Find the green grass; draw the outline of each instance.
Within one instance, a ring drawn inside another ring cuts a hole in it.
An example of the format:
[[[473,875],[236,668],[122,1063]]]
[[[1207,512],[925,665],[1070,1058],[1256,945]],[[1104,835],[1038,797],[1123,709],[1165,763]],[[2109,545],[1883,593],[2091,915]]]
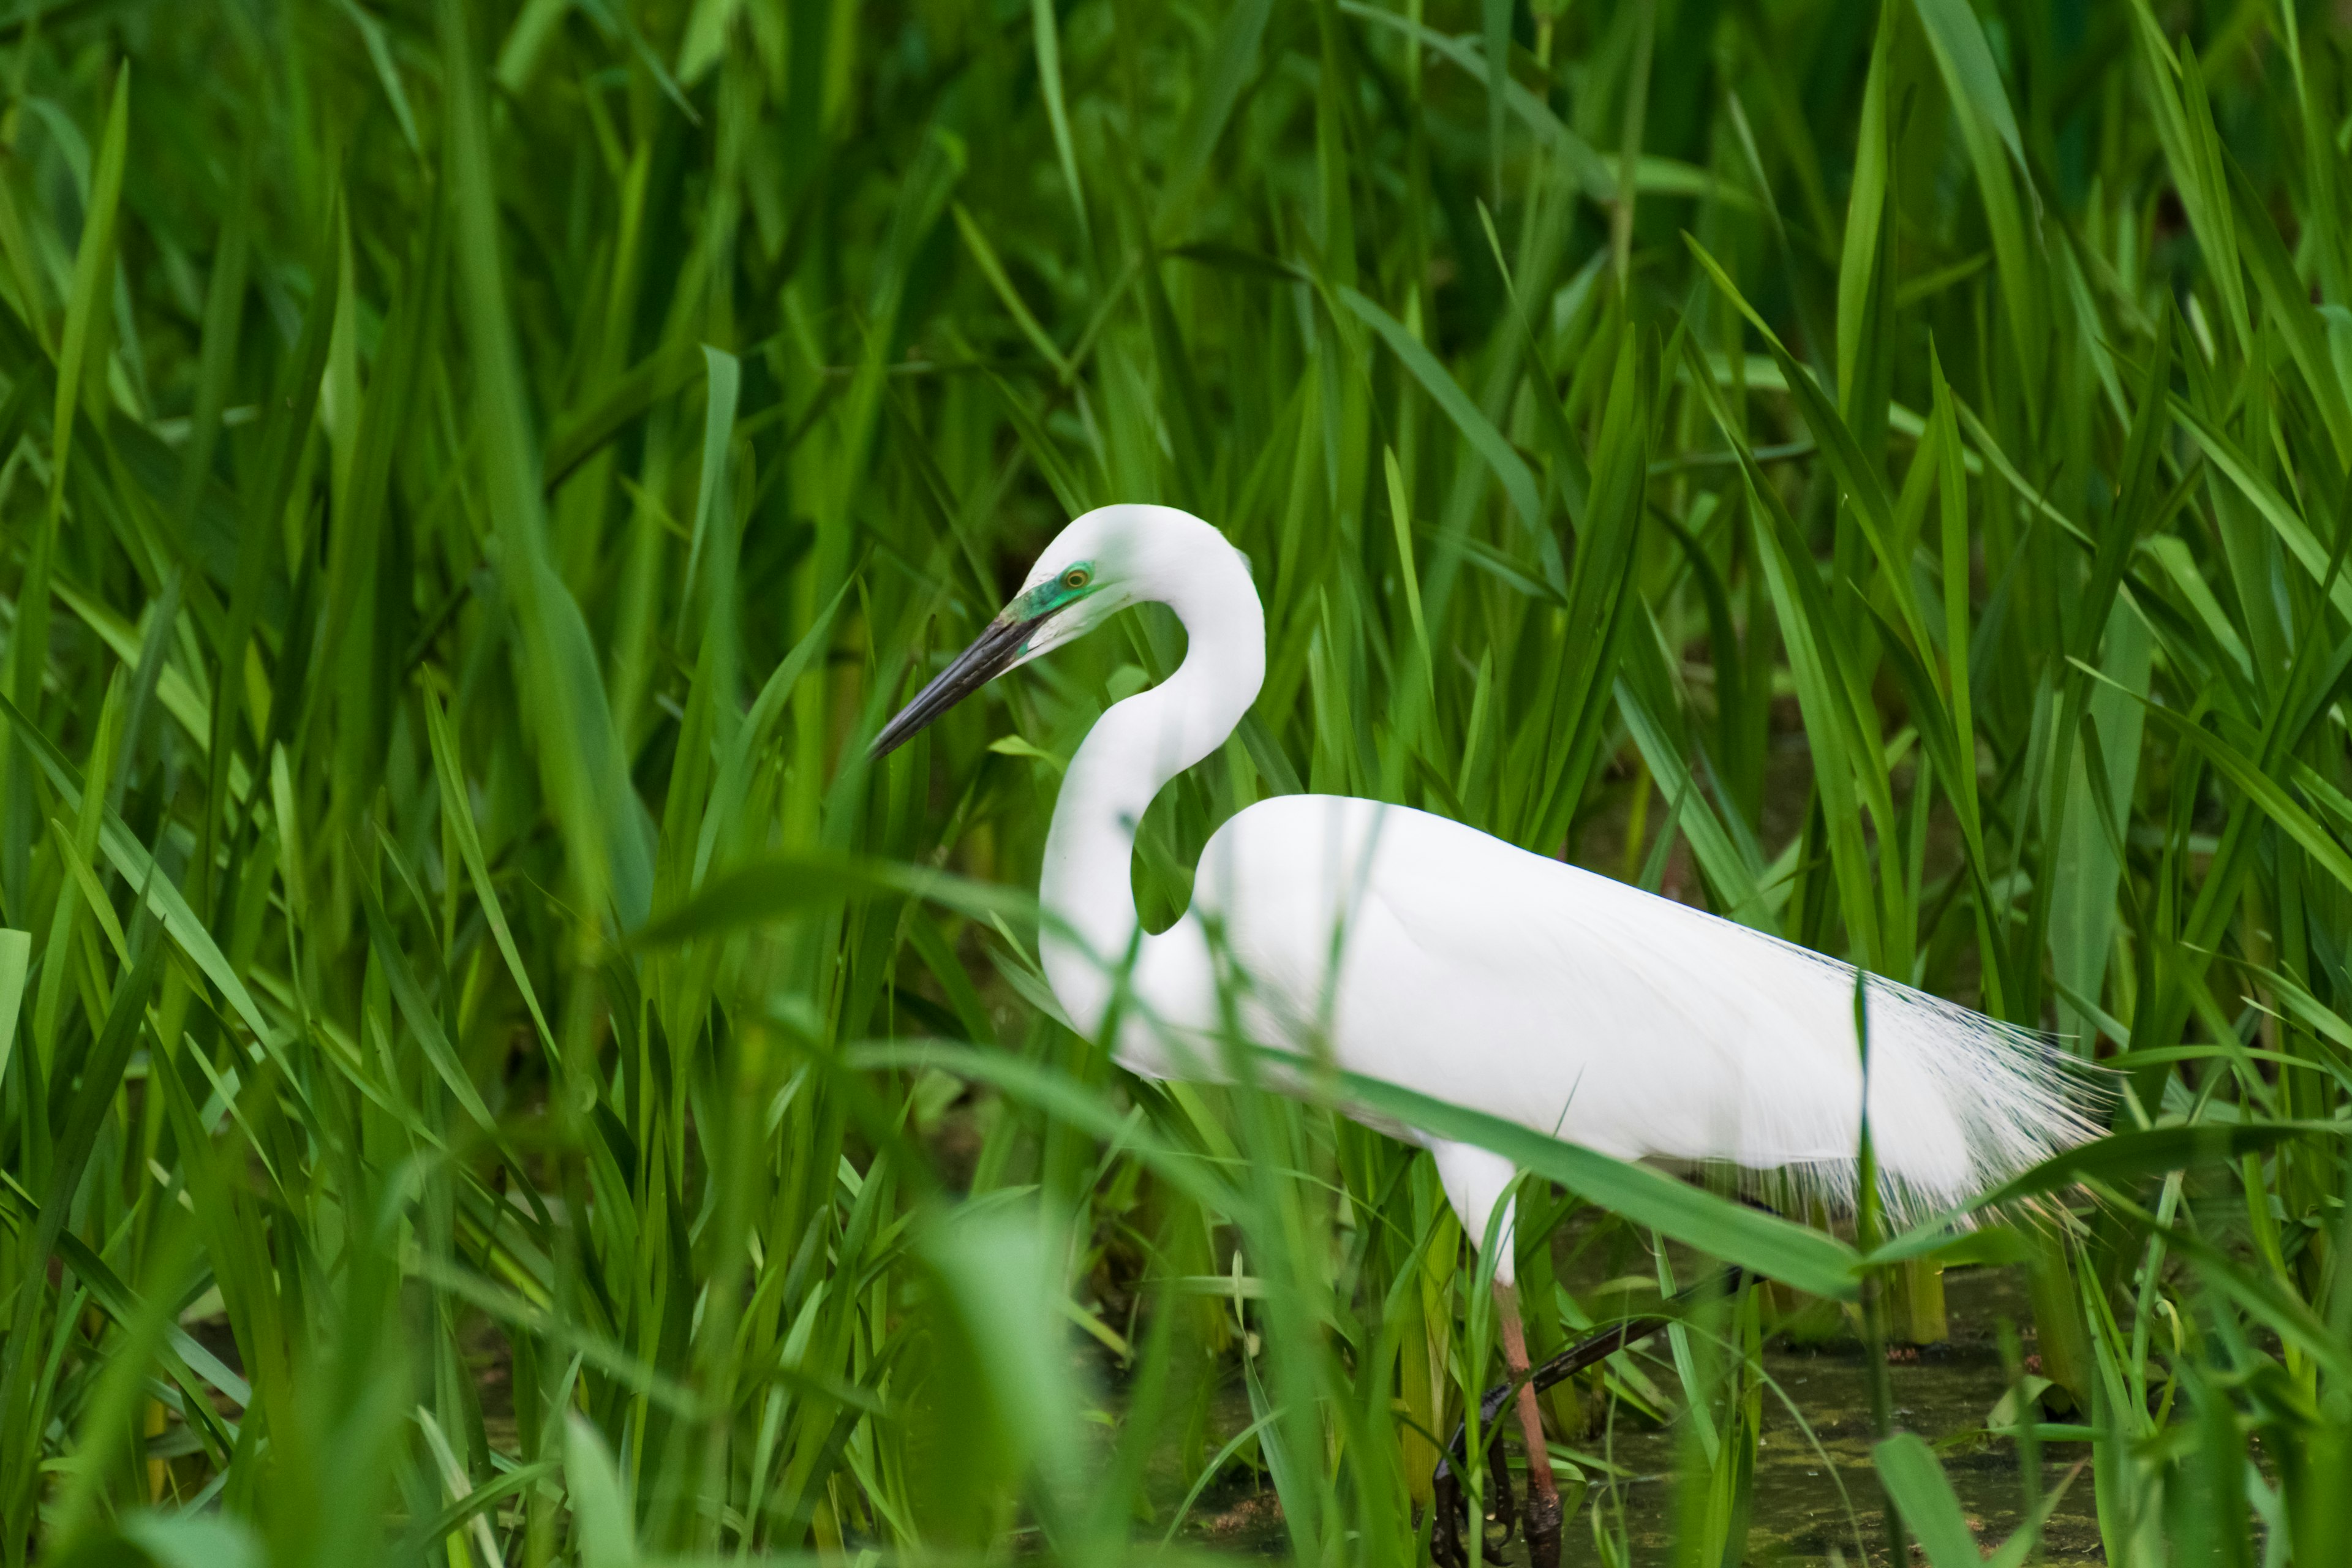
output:
[[[1531,1141],[1520,1274],[1547,1279],[1556,1224],[1648,1275],[1657,1237],[1870,1306],[1864,1328],[1932,1338],[1942,1261],[2021,1271],[2051,1418],[1995,1439],[2034,1507],[2042,1443],[2081,1442],[2108,1563],[2334,1566],[2352,1558],[2352,1306],[2344,1135],[2352,1108],[2352,44],[2331,5],[2284,0],[1242,0],[1235,5],[926,0],[27,0],[0,20],[0,1563],[584,1564],[763,1553],[1109,1560],[1187,1533],[1185,1494],[1259,1475],[1299,1561],[1412,1563],[1428,1441],[1499,1368],[1490,1307],[1425,1160],[1327,1112],[1253,1090],[1146,1087],[1045,1011],[1026,900],[1061,765],[1102,705],[1172,668],[1181,634],[1154,610],[1003,684],[877,769],[862,742],[1076,510],[1149,499],[1206,515],[1253,557],[1272,639],[1265,692],[1236,739],[1154,806],[1136,857],[1146,918],[1172,919],[1206,833],[1255,798],[1309,787],[1424,805],[2063,1036],[2117,1069],[2116,1132],[1974,1237],[1808,1236],[1601,1158]],[[1671,1561],[1741,1562],[1780,1314],[1843,1322],[1776,1288],[1596,1373],[1554,1415],[1678,1433]],[[1978,1561],[1937,1454],[1893,1434],[1876,1468],[1934,1568]],[[1593,1468],[1570,1552],[1612,1564],[1638,1556],[1630,1491]],[[1529,1289],[1539,1354],[1622,1298]]]

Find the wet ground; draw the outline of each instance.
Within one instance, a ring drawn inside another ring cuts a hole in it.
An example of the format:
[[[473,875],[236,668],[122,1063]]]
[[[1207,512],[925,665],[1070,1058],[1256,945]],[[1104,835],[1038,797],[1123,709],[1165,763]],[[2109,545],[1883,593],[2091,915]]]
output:
[[[1843,1335],[1817,1347],[1769,1342],[1764,1358],[1769,1384],[1746,1561],[1759,1567],[1886,1563],[1881,1504],[1869,1452],[1873,1437],[1869,1390],[1860,1345]],[[1935,1445],[1980,1545],[1989,1550],[2007,1539],[2025,1517],[2022,1479],[2015,1444],[1982,1436],[1990,1413],[2009,1387],[1997,1337],[2001,1321],[2031,1324],[2022,1280],[2011,1268],[1976,1268],[1946,1275],[1951,1340],[1943,1345],[1897,1352],[1888,1370],[1897,1425]],[[1563,1531],[1563,1563],[1600,1564],[1591,1515],[1598,1506],[1609,1534],[1623,1533],[1636,1564],[1664,1564],[1672,1557],[1678,1432],[1620,1415],[1613,1428],[1566,1447],[1585,1460],[1594,1484]],[[2045,1493],[2069,1488],[2046,1521],[2041,1562],[2057,1568],[2102,1563],[2086,1444],[2046,1444],[2042,1483]],[[1222,1552],[1284,1555],[1290,1546],[1270,1493],[1241,1479],[1205,1495],[1186,1536]],[[1523,1545],[1514,1539],[1498,1561],[1523,1563]],[[1663,1386],[1673,1386],[1672,1368],[1660,1363],[1653,1371]]]
[[[1768,1344],[1764,1360],[1770,1382],[1758,1462],[1748,1560],[1759,1564],[1829,1563],[1833,1550],[1845,1563],[1884,1562],[1885,1525],[1869,1450],[1873,1440],[1868,1383],[1860,1345],[1849,1340],[1811,1349]],[[2008,1269],[1975,1269],[1947,1275],[1953,1340],[1917,1351],[1916,1361],[1888,1367],[1896,1425],[1934,1444],[1980,1544],[1990,1549],[2006,1539],[2024,1520],[2023,1481],[2015,1444],[1981,1436],[1990,1413],[2009,1387],[1995,1333],[2000,1319],[2030,1323],[2021,1281]],[[1619,1429],[1610,1458],[1639,1478],[1622,1490],[1624,1517],[1639,1562],[1664,1562],[1673,1538],[1673,1468],[1679,1439],[1673,1431]],[[2043,1528],[2043,1562],[2053,1564],[2103,1563],[2087,1465],[2088,1444],[2045,1445],[2042,1486],[2045,1494],[2074,1480]],[[1582,1552],[1564,1552],[1563,1562],[1595,1562],[1588,1521],[1578,1534]]]
[[[1861,1346],[1842,1332],[1819,1344],[1768,1340],[1763,1359],[1768,1383],[1746,1563],[1765,1568],[1886,1563],[1880,1500],[1871,1458],[1870,1394]],[[1981,1547],[1990,1552],[2022,1523],[2025,1498],[2016,1445],[1982,1433],[2008,1385],[1998,1337],[2004,1321],[2031,1337],[2031,1313],[2019,1270],[1986,1267],[1945,1275],[1951,1339],[1940,1345],[1893,1352],[1888,1372],[1896,1424],[1934,1445]],[[1638,1568],[1671,1561],[1680,1431],[1641,1420],[1621,1408],[1614,1424],[1562,1447],[1591,1482],[1563,1531],[1563,1563],[1580,1567],[1607,1562],[1594,1543],[1594,1511],[1608,1536],[1623,1538]],[[1238,1463],[1202,1491],[1179,1539],[1242,1559],[1286,1557],[1291,1546],[1273,1489]],[[2042,1479],[2043,1495],[2067,1489],[2045,1522],[2040,1562],[2051,1568],[2083,1568],[2102,1563],[2086,1443],[2045,1444]],[[494,1445],[510,1451],[515,1439],[503,1340],[482,1324],[476,1347],[483,1414]],[[222,1317],[199,1313],[190,1331],[233,1365],[237,1352]],[[1216,1442],[1250,1423],[1246,1396],[1236,1387],[1221,1403]],[[1675,1386],[1659,1340],[1635,1351],[1661,1388]],[[1493,1563],[1523,1564],[1523,1544],[1515,1539]],[[1563,1272],[1581,1290],[1596,1283],[1571,1262]],[[1682,1279],[1699,1273],[1678,1259]]]

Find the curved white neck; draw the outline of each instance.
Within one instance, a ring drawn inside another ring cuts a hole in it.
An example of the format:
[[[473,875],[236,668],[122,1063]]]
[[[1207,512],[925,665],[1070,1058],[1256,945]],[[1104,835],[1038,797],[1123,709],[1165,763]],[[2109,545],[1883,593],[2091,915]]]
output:
[[[1098,1031],[1118,973],[1144,942],[1131,884],[1131,859],[1137,830],[1151,801],[1169,781],[1209,754],[1232,733],[1260,689],[1265,667],[1263,609],[1242,557],[1219,545],[1195,553],[1144,596],[1169,604],[1185,627],[1189,647],[1178,670],[1160,685],[1116,704],[1103,714],[1083,742],[1066,772],[1050,826],[1041,875],[1040,900],[1046,918],[1040,952],[1055,994],[1077,1027],[1090,1035]]]

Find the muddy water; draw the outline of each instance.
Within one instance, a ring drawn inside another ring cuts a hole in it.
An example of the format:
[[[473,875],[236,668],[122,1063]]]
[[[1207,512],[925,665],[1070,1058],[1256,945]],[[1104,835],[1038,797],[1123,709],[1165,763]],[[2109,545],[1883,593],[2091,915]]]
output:
[[[1764,1365],[1779,1394],[1769,1389],[1753,1505],[1748,1562],[1788,1565],[1884,1560],[1885,1527],[1869,1449],[1873,1439],[1869,1389],[1860,1346],[1848,1339],[1815,1348],[1768,1345]],[[2030,1324],[2022,1280],[2011,1269],[1970,1269],[1946,1276],[1952,1339],[1888,1370],[1896,1424],[1936,1445],[1970,1525],[1987,1548],[2005,1540],[2024,1520],[2023,1481],[2014,1444],[1979,1432],[2008,1386],[1996,1336],[2000,1319]],[[1676,1433],[1619,1427],[1612,1448],[1616,1464],[1642,1478],[1621,1489],[1623,1517],[1639,1562],[1664,1562],[1672,1539]],[[2065,1565],[2102,1563],[2088,1465],[2088,1445],[2045,1445],[2042,1486],[2045,1494],[2074,1479],[2044,1527],[2043,1562]],[[1578,1553],[1563,1552],[1564,1562],[1597,1562],[1588,1520],[1580,1521]]]
[[[1868,1385],[1859,1344],[1843,1337],[1817,1346],[1769,1342],[1763,1361],[1769,1379],[1746,1562],[1759,1565],[1885,1563],[1885,1528],[1869,1450],[1872,1439]],[[1997,1341],[2000,1321],[2031,1324],[2022,1280],[2013,1269],[1979,1268],[1947,1274],[1951,1340],[1888,1367],[1896,1423],[1935,1445],[1979,1543],[1990,1549],[2023,1521],[2023,1486],[2015,1445],[1980,1435],[1990,1410],[2008,1387]],[[1638,1564],[1665,1563],[1672,1556],[1678,1430],[1650,1426],[1621,1413],[1613,1427],[1569,1447],[1591,1460],[1592,1488],[1564,1531],[1563,1563],[1600,1564],[1591,1513],[1598,1506],[1609,1534],[1622,1530]],[[2042,1561],[2057,1568],[2102,1563],[2085,1444],[2046,1445],[2042,1485],[2046,1494],[2073,1481],[2045,1526]],[[1271,1493],[1243,1481],[1213,1489],[1196,1510],[1189,1539],[1226,1552],[1279,1557],[1290,1548]],[[1525,1561],[1516,1539],[1501,1556],[1506,1564]],[[1652,1365],[1661,1386],[1674,1386],[1671,1366]]]

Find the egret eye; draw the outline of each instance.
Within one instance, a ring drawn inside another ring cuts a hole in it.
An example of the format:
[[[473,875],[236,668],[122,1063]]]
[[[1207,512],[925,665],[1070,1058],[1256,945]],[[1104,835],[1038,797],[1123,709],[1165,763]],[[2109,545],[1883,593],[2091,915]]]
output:
[[[1085,567],[1074,567],[1064,574],[1061,582],[1065,589],[1075,590],[1085,587],[1089,580],[1089,574]]]

